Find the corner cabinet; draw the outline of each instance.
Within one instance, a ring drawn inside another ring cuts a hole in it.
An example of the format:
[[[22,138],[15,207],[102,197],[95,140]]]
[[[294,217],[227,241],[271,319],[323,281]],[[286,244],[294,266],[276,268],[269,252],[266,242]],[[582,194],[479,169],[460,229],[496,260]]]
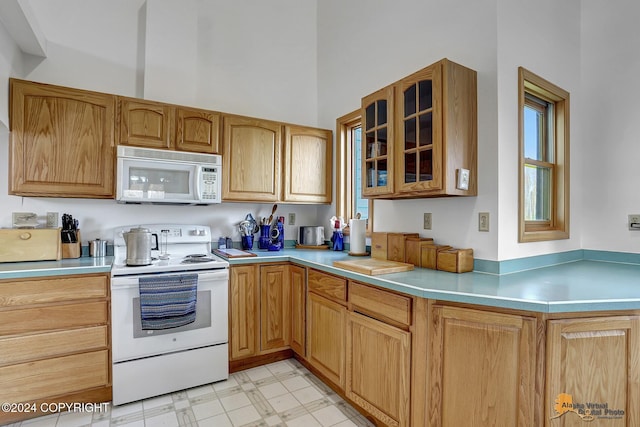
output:
[[[477,194],[477,72],[458,64],[444,59],[362,99],[362,111],[364,135],[362,145],[364,178],[363,183],[363,193],[364,197],[399,198],[451,196],[471,196]],[[463,169],[469,171],[467,179],[460,180],[459,173]]]
[[[10,173],[9,194],[28,196],[94,198],[114,198],[115,141],[114,143],[115,96],[106,94],[14,79],[10,79],[10,158],[9,165]]]

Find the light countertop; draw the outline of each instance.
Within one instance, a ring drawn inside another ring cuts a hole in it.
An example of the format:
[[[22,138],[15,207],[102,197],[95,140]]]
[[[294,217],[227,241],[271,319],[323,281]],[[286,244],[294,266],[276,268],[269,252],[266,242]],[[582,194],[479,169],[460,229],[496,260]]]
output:
[[[499,275],[476,272],[458,274],[419,268],[406,272],[371,276],[333,267],[333,261],[363,258],[350,256],[345,252],[337,252],[326,250],[306,250],[286,249],[278,252],[256,251],[257,257],[228,259],[232,266],[250,263],[291,262],[366,283],[426,298],[545,313],[577,312],[609,310],[640,310],[640,265],[600,261],[581,260],[514,273]],[[83,257],[76,259],[66,259],[55,261],[0,263],[0,279],[10,279],[56,275],[102,273],[110,271],[113,257],[95,258]]]

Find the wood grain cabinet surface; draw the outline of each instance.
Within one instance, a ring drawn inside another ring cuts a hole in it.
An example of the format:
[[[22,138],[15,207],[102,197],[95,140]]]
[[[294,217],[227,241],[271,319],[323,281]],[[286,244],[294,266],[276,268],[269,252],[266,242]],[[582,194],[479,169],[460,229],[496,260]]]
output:
[[[631,427],[640,425],[640,316],[611,316],[602,317],[549,320],[547,332],[547,352],[545,410],[545,426],[569,426],[598,425]],[[586,404],[598,404],[591,408]]]
[[[434,306],[430,331],[430,380],[428,388],[431,402],[427,412],[430,426],[459,426],[466,425],[489,426],[535,426],[534,410],[536,399],[536,319],[522,316],[443,306]]]
[[[256,355],[258,351],[259,317],[259,270],[257,265],[244,265],[230,267],[229,316],[229,325],[230,357],[231,361]]]
[[[174,121],[175,149],[181,151],[186,151],[210,154],[216,154],[220,152],[221,114],[216,112],[193,108],[185,107],[176,107],[174,111]]]
[[[295,265],[289,265],[289,278],[291,286],[291,347],[295,353],[304,358],[306,355],[306,298],[307,294],[306,273],[306,268]]]
[[[0,401],[5,402],[34,404],[37,409],[44,403],[73,402],[107,402],[111,400],[109,321],[109,276],[105,274],[60,276],[46,278],[12,280],[0,280],[0,375],[2,386],[0,390]],[[0,412],[0,424],[8,423],[45,414],[39,411],[33,412]]]
[[[14,79],[10,79],[10,134],[9,165],[10,173],[9,194],[25,196],[95,198],[114,198],[115,141],[114,137],[115,119],[115,96],[106,94]]]
[[[119,136],[118,144],[160,149],[168,149],[172,148],[172,142],[170,138],[171,112],[171,108],[169,105],[153,101],[140,99],[122,97],[118,97]]]
[[[363,135],[362,144],[363,196],[385,198],[435,197],[456,195],[461,196],[472,196],[477,194],[477,79],[476,72],[445,58],[362,99]],[[468,188],[462,190],[457,173],[461,168],[469,171]]]

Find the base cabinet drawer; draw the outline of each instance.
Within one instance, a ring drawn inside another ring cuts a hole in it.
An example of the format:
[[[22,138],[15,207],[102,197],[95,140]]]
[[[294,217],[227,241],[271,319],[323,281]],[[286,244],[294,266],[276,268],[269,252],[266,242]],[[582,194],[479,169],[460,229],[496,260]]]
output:
[[[107,348],[109,344],[107,326],[103,325],[93,327],[49,332],[38,334],[0,338],[0,366],[19,363],[27,361],[59,356],[83,351]]]
[[[108,349],[92,352],[79,354],[7,366],[0,368],[0,378],[2,378],[2,386],[0,390],[0,402],[6,402],[15,403],[32,401],[54,395],[62,395],[86,389],[107,385],[109,381],[109,358]]]

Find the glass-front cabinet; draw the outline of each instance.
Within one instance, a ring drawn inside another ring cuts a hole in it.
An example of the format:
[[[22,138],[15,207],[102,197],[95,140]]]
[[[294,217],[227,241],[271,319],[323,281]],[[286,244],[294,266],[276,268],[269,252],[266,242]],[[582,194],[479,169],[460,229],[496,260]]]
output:
[[[433,126],[440,123],[440,111],[434,107],[434,87],[436,94],[440,87],[440,67],[429,67],[399,82],[397,94],[398,98],[396,102],[399,107],[398,120],[399,137],[397,138],[399,158],[397,163],[398,169],[398,176],[397,191],[417,191],[441,188],[441,178],[440,174],[442,157],[441,150],[441,129]]]
[[[475,71],[447,60],[443,59],[363,98],[362,109],[364,136],[362,144],[364,177],[363,196],[371,198],[408,198],[450,196],[454,195],[467,196],[477,195],[477,79]]]
[[[364,197],[383,195],[392,193],[394,189],[394,178],[393,125],[394,116],[393,112],[393,101],[394,87],[386,87],[362,99],[362,122],[363,136],[362,140],[363,178],[363,188],[362,193]]]

